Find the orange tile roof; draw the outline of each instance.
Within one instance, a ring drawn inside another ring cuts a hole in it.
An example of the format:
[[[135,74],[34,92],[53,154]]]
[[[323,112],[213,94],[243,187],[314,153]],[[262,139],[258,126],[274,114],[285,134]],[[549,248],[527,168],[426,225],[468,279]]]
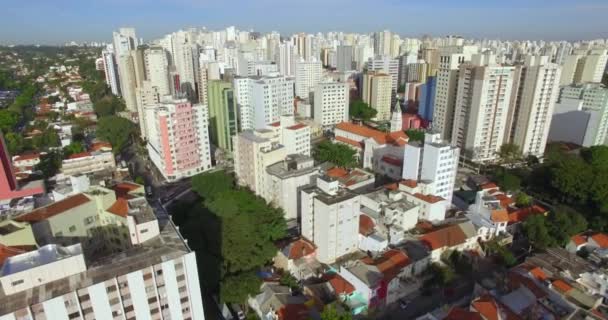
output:
[[[288,258],[292,260],[296,260],[314,253],[316,249],[314,245],[304,239],[301,238],[295,241],[294,241],[287,245]]]
[[[471,307],[479,312],[480,315],[486,320],[499,320],[499,311],[498,306],[494,298],[488,295],[483,295],[471,303]]]
[[[394,131],[396,132],[392,132],[387,135],[386,136],[386,142],[394,144],[399,146],[403,146],[407,144],[409,138],[405,132],[401,131]]]
[[[372,233],[374,229],[375,225],[374,221],[368,216],[362,213],[359,217],[359,233],[365,236],[366,236]]]
[[[112,149],[112,145],[108,142],[96,142],[94,143],[93,143],[89,149],[91,150],[89,151],[98,151],[104,148],[107,148]]]
[[[350,139],[343,137],[338,136],[334,138],[336,140],[343,143],[351,145],[355,147],[363,149],[364,146],[363,143]]]
[[[343,177],[347,175],[348,173],[346,170],[338,167],[335,167],[328,169],[326,173],[329,177],[336,178]]]
[[[509,216],[506,209],[501,209],[499,210],[492,210],[491,215],[491,220],[494,222],[500,223],[509,221]]]
[[[474,312],[463,309],[459,307],[453,307],[449,312],[444,319],[445,320],[484,320],[479,313]]]
[[[532,276],[541,281],[544,281],[548,279],[548,277],[544,271],[539,267],[538,268],[537,266],[530,269],[529,272]]]
[[[13,219],[20,222],[38,222],[49,218],[85,204],[91,201],[88,197],[81,193],[56,202],[49,205],[32,211],[19,216]]]
[[[499,193],[494,195],[494,197],[500,202],[501,206],[506,207],[507,207],[515,202],[514,200],[503,193]]]
[[[124,198],[117,198],[115,202],[107,209],[105,210],[116,215],[123,217],[127,217],[129,210],[128,204],[128,200]]]
[[[542,207],[537,205],[533,205],[533,206],[520,209],[513,209],[509,208],[509,223],[522,222],[529,216],[532,215],[539,214],[543,214],[543,215],[547,213],[547,210]]]
[[[412,179],[405,179],[400,182],[400,184],[404,185],[408,187],[413,188],[417,187],[417,181]]]
[[[410,259],[406,254],[399,250],[391,249],[383,254],[381,257],[374,259],[367,257],[361,260],[364,264],[376,266],[379,272],[383,273],[385,279],[390,280],[397,276],[404,267],[410,264]]]
[[[571,290],[574,289],[569,284],[562,280],[559,279],[552,282],[552,286],[560,292],[562,293],[566,293]]]
[[[591,240],[592,239],[597,243],[600,248],[608,248],[608,235],[607,235],[603,233],[598,233],[596,234],[591,236]]]
[[[325,275],[323,278],[329,281],[330,284],[334,290],[336,294],[341,295],[339,294],[344,294],[348,295],[354,292],[355,290],[354,286],[338,274],[332,274],[330,275]]]
[[[114,191],[117,197],[124,197],[131,192],[141,187],[140,185],[133,183],[127,182],[123,182],[117,184],[112,188]]]
[[[443,227],[437,230],[431,231],[423,235],[420,240],[428,245],[432,251],[443,247],[450,247],[462,244],[466,241],[467,237],[458,224],[450,225],[449,226]]]
[[[439,196],[431,195],[426,195],[419,193],[415,193],[414,195],[415,197],[424,201],[431,204],[436,203],[445,199]]]
[[[575,245],[579,246],[587,243],[587,238],[582,235],[578,234],[580,235],[575,235],[571,237],[571,239],[575,244]]]
[[[398,190],[398,183],[391,183],[384,185],[384,187],[385,189],[393,191],[394,190]]]
[[[522,275],[516,272],[508,272],[508,282],[511,287],[517,288],[523,285],[531,291],[535,296],[538,299],[542,298],[547,296],[547,292],[540,287],[530,278]]]

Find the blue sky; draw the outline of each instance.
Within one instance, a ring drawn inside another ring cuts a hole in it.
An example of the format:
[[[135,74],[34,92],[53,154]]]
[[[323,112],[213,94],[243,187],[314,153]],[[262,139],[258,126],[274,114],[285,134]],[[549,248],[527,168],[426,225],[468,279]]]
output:
[[[234,25],[243,30],[252,28],[262,32],[276,30],[286,35],[296,32],[322,32],[339,30],[347,32],[367,32],[388,29],[405,36],[457,34],[477,38],[566,40],[608,38],[608,0],[422,0],[416,1],[402,0],[184,0],[2,0],[0,6],[0,42],[56,44],[70,40],[81,41],[110,41],[112,30],[122,26],[131,26],[137,29],[138,36],[149,39],[186,27],[207,27],[212,30]]]

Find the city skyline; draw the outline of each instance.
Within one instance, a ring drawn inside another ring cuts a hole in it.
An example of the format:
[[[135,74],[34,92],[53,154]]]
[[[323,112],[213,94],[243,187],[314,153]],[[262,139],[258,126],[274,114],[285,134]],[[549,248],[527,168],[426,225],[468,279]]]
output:
[[[38,0],[17,2],[12,0],[4,6],[6,18],[0,21],[0,43],[15,44],[62,44],[68,41],[108,41],[110,32],[121,26],[132,26],[138,30],[138,35],[147,40],[159,37],[173,30],[191,27],[206,27],[214,31],[232,25],[242,30],[252,29],[264,33],[275,30],[284,35],[300,32],[310,33],[336,31],[366,33],[387,29],[406,37],[417,37],[427,34],[438,36],[457,34],[469,38],[489,38],[507,40],[588,40],[608,37],[608,21],[604,18],[608,10],[608,4],[598,0],[572,1],[559,0],[548,3],[544,1],[511,1],[507,5],[496,2],[473,0],[461,1],[457,4],[441,0],[433,0],[420,2],[388,0],[376,1],[362,1],[354,5],[343,0],[326,1],[312,0],[299,4],[285,3],[275,0],[265,0],[252,3],[242,0],[238,0],[229,6],[224,3],[190,0],[169,1],[165,0],[131,0],[127,1],[107,0],[88,2],[66,0],[50,3]],[[27,12],[27,19],[23,18],[23,12]]]

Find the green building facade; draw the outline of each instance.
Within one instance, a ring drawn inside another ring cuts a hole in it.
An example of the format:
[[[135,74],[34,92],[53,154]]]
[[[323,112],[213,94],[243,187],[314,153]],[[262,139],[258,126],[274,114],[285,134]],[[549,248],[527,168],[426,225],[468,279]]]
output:
[[[239,124],[238,123],[238,111],[234,96],[234,91],[231,83],[219,80],[213,80],[209,82],[208,88],[209,122],[210,134],[212,143],[222,149],[233,152],[232,138],[238,133]]]

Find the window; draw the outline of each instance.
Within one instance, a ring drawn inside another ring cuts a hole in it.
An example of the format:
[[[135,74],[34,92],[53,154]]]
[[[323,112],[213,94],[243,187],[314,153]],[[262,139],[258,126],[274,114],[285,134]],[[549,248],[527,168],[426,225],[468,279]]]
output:
[[[24,280],[23,279],[19,279],[21,280],[14,281],[10,284],[12,284],[12,286],[17,286],[24,283]]]

